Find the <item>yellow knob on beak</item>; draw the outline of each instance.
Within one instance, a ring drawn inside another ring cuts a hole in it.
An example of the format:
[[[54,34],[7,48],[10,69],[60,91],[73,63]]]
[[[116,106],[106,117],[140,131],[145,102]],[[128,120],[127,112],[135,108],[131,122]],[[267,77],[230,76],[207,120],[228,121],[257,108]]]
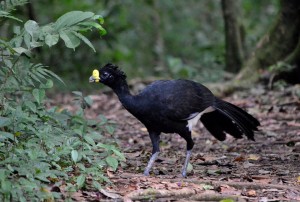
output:
[[[100,75],[98,70],[96,68],[94,71],[93,69],[92,76],[89,78],[89,82],[99,82],[100,80],[100,76],[98,75]]]

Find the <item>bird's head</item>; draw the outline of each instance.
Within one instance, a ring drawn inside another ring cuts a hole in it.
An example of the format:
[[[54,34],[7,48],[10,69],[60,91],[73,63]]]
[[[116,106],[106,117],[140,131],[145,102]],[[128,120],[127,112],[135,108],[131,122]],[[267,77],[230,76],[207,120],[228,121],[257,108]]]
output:
[[[113,87],[113,86],[121,81],[122,81],[126,80],[126,76],[124,72],[119,69],[118,66],[108,63],[103,67],[98,70],[97,69],[93,70],[92,76],[89,78],[89,82],[100,82],[108,86]]]

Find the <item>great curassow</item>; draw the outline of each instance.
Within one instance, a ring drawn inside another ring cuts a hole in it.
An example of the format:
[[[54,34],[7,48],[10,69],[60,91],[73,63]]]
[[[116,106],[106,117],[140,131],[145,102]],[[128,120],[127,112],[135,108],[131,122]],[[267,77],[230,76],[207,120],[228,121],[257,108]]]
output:
[[[126,74],[113,64],[108,64],[98,70],[94,70],[92,75],[89,79],[90,82],[100,82],[110,87],[117,95],[123,106],[140,121],[144,124],[148,131],[153,146],[152,155],[144,172],[145,175],[149,175],[150,170],[158,156],[160,151],[159,144],[161,133],[177,133],[185,140],[187,149],[186,156],[182,171],[182,176],[186,178],[187,169],[194,143],[191,136],[191,131],[200,119],[207,130],[217,139],[221,141],[226,140],[226,134],[229,134],[236,138],[242,138],[242,135],[246,135],[249,139],[254,140],[254,131],[257,131],[260,124],[258,120],[240,108],[230,103],[215,97],[209,89],[202,85],[193,81],[187,80],[158,80],[147,86],[143,91],[136,95],[131,95],[126,79]]]

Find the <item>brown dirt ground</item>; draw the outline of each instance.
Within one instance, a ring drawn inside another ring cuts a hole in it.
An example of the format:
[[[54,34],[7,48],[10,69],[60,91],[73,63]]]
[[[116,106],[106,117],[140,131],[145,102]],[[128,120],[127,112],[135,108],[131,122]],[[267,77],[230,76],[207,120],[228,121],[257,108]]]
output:
[[[259,119],[261,123],[260,131],[255,136],[256,142],[245,139],[236,140],[230,136],[223,142],[217,141],[200,123],[193,133],[195,145],[190,163],[192,164],[187,178],[182,178],[180,174],[185,155],[185,141],[176,134],[161,134],[161,153],[152,170],[150,177],[146,177],[142,174],[151,153],[152,146],[145,127],[122,107],[116,96],[111,92],[100,92],[91,96],[94,102],[91,108],[86,111],[87,118],[94,118],[101,113],[116,123],[116,130],[114,137],[119,145],[122,152],[124,152],[127,159],[115,173],[108,168],[107,174],[112,182],[99,191],[94,191],[94,198],[91,193],[86,200],[112,200],[123,201],[139,200],[172,201],[176,200],[189,201],[219,201],[223,199],[232,199],[236,201],[283,201],[300,200],[300,89],[298,85],[269,91],[260,85],[246,91],[240,91],[224,99],[245,109]],[[68,98],[60,96],[58,102],[63,103],[66,108],[70,107]]]

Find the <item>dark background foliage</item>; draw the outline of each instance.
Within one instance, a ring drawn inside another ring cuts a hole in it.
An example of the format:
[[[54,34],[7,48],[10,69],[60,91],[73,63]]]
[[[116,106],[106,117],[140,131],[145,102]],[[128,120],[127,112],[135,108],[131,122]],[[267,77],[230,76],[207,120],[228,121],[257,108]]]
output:
[[[222,81],[226,75],[224,71],[225,65],[224,24],[222,14],[221,4],[219,0],[205,1],[188,0],[184,1],[177,0],[155,1],[151,0],[147,1],[122,0],[108,1],[100,1],[92,0],[86,1],[64,0],[31,0],[27,7],[23,7],[16,11],[24,19],[30,17],[42,24],[52,21],[64,13],[71,10],[87,10],[103,15],[105,21],[104,26],[108,33],[100,41],[97,33],[88,33],[87,37],[91,40],[97,51],[93,53],[86,50],[90,47],[82,45],[76,51],[59,48],[53,50],[47,47],[39,49],[38,60],[43,60],[45,64],[51,66],[54,72],[64,77],[71,88],[87,88],[87,79],[92,69],[103,65],[109,62],[116,63],[126,71],[130,78],[142,77],[189,78],[203,82],[209,82]],[[278,1],[238,0],[243,32],[243,39],[247,57],[252,51],[260,37],[270,26],[278,10]]]

